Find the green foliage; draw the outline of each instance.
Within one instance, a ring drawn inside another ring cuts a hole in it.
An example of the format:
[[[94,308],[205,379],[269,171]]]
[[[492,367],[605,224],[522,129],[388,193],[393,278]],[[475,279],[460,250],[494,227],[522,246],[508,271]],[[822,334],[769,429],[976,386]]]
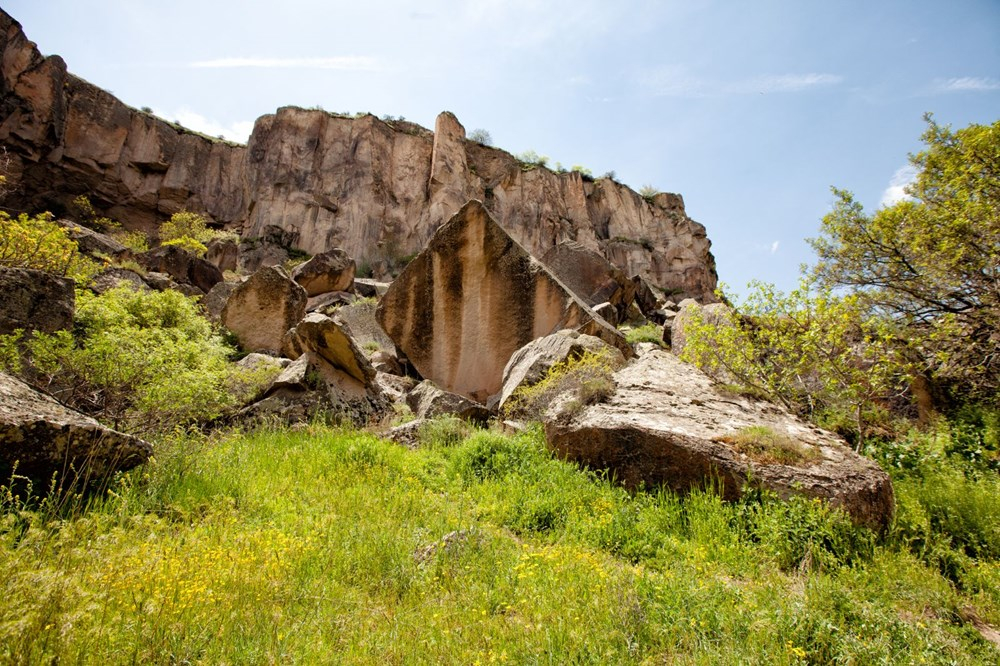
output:
[[[746,301],[735,306],[740,315],[727,311],[722,321],[710,321],[695,310],[685,328],[686,342],[681,357],[699,366],[722,383],[733,385],[742,393],[764,396],[805,414],[816,421],[857,439],[859,447],[867,436],[882,432],[888,424],[885,408],[905,390],[911,369],[906,353],[907,349],[890,319],[872,315],[858,295],[837,296],[829,290],[814,291],[808,278],[787,295],[764,283],[754,283]]]
[[[36,334],[25,340],[19,336],[3,339],[5,370],[21,374],[28,381],[44,387],[64,403],[118,427],[140,432],[155,432],[215,417],[242,396],[231,388],[240,376],[226,360],[232,352],[213,332],[208,321],[201,316],[193,300],[171,290],[160,292],[138,292],[122,286],[99,295],[79,290],[74,333]],[[18,345],[24,352],[19,356],[11,353]]]
[[[640,188],[639,193],[642,198],[651,203],[656,195],[660,193],[660,190],[647,183]]]
[[[199,241],[189,236],[183,236],[165,241],[160,244],[163,246],[177,246],[197,256],[204,256],[207,251],[206,245]]]
[[[754,461],[765,464],[774,463],[789,465],[802,465],[821,458],[820,452],[816,448],[805,445],[796,439],[775,431],[767,426],[749,426],[739,430],[734,434],[720,439],[730,444],[739,452],[747,456]]]
[[[149,241],[145,234],[139,231],[126,231],[122,230],[111,234],[115,239],[134,253],[142,253],[149,250]]]
[[[0,266],[41,270],[58,275],[71,277],[80,282],[86,282],[100,270],[100,265],[79,253],[77,243],[68,236],[66,229],[53,221],[51,214],[45,213],[32,217],[22,213],[15,218],[0,210]]]
[[[921,357],[927,373],[940,381],[956,384],[959,394],[995,400],[1000,393],[1000,214],[1000,121],[990,125],[973,125],[956,131],[938,125],[927,115],[928,128],[922,137],[928,148],[910,158],[919,175],[908,189],[909,198],[867,215],[849,192],[834,189],[838,200],[832,212],[823,218],[821,236],[811,242],[820,259],[813,272],[825,286],[848,287],[871,307],[904,324]]]
[[[539,167],[544,167],[548,164],[549,158],[543,155],[540,155],[533,150],[528,150],[514,156],[521,164],[522,170],[529,171]]]
[[[656,344],[663,347],[663,326],[651,322],[635,328],[630,328],[623,331],[628,342],[633,345],[642,342],[647,342]]]
[[[188,239],[203,244],[212,239],[212,233],[207,227],[207,221],[203,216],[189,211],[182,211],[172,215],[170,219],[160,226],[159,233],[161,243],[183,239]]]
[[[941,556],[929,563],[898,531],[882,542],[821,502],[797,499],[782,503],[766,493],[751,493],[738,503],[725,503],[715,493],[632,493],[548,455],[540,431],[509,437],[482,430],[452,444],[410,451],[363,433],[311,426],[297,432],[267,430],[218,437],[170,436],[159,441],[155,462],[119,478],[103,497],[70,505],[31,501],[0,487],[0,660],[14,663],[91,662],[473,663],[536,663],[539,655],[554,663],[994,663],[997,650],[978,635],[972,617],[994,626],[1000,621],[1000,582],[996,559],[982,548],[974,558],[951,546],[932,520],[925,525]],[[939,560],[958,563],[958,584],[938,567]]]
[[[523,385],[515,391],[505,405],[505,411],[510,415],[539,420],[558,397],[562,401],[561,410],[572,412],[605,399],[614,392],[615,384],[612,376],[616,368],[614,358],[609,352],[587,352],[578,357],[571,357],[552,366],[540,381],[530,386]]]

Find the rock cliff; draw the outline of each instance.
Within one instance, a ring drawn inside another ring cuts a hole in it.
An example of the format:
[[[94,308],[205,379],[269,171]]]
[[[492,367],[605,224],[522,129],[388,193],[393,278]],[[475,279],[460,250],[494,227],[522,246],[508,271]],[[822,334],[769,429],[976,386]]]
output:
[[[288,106],[258,119],[246,146],[204,136],[125,105],[111,94],[69,73],[60,56],[43,57],[14,20],[0,9],[0,140],[12,159],[10,179],[14,188],[4,205],[14,209],[62,211],[75,196],[86,193],[99,210],[131,227],[154,233],[159,222],[182,208],[206,214],[216,224],[254,238],[273,225],[292,233],[298,247],[312,255],[339,246],[378,276],[397,272],[468,199],[480,199],[508,233],[536,257],[561,241],[573,241],[599,252],[630,275],[638,274],[677,297],[712,300],[717,275],[704,227],[686,216],[681,196],[663,193],[648,200],[609,178],[594,179],[523,164],[504,151],[469,141],[460,122],[447,111],[439,116],[433,132],[406,121],[381,121],[373,116],[349,117]]]

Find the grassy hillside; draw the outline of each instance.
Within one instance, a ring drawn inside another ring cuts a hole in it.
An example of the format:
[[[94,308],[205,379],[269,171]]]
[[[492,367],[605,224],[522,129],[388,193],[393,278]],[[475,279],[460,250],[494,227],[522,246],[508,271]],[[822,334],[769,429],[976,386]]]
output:
[[[424,448],[410,451],[368,433],[319,427],[237,433],[214,437],[178,436],[160,443],[155,463],[118,479],[105,497],[80,502],[28,501],[2,488],[0,515],[0,663],[457,663],[599,663],[756,664],[997,663],[1000,653],[976,628],[1000,624],[1000,484],[995,476],[941,454],[952,435],[945,431],[885,449],[896,478],[898,513],[894,528],[881,538],[855,527],[820,503],[754,496],[729,506],[708,491],[680,499],[665,493],[628,494],[606,480],[551,458],[538,431],[512,436],[437,420],[423,430]]]

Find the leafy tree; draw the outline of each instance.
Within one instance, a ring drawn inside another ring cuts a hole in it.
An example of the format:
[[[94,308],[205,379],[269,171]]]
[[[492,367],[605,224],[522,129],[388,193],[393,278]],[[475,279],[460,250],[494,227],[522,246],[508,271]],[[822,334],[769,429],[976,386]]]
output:
[[[908,336],[916,341],[928,375],[952,386],[966,397],[996,397],[1000,382],[1000,121],[989,125],[973,125],[957,131],[938,125],[927,115],[928,127],[922,138],[928,148],[910,157],[919,174],[907,190],[909,198],[867,215],[848,191],[834,190],[838,200],[832,212],[823,218],[821,236],[810,242],[820,258],[812,272],[824,287],[846,287],[874,310],[905,324]]]
[[[62,276],[68,276],[85,283],[101,268],[98,264],[79,253],[77,243],[68,236],[66,229],[52,220],[51,214],[45,213],[32,217],[23,213],[15,218],[0,210],[0,266],[42,270]]]
[[[479,128],[480,129],[475,129],[468,135],[468,139],[485,146],[493,146],[493,140],[491,135],[487,130]]]
[[[869,435],[885,427],[887,407],[905,391],[909,368],[906,350],[889,319],[874,315],[857,295],[836,295],[828,289],[815,290],[812,279],[804,279],[799,288],[785,295],[766,283],[755,283],[747,300],[737,306],[740,314],[728,310],[720,318],[701,316],[700,310],[692,311],[684,327],[686,342],[681,355],[738,392],[777,401],[819,423],[854,438],[859,447]]]

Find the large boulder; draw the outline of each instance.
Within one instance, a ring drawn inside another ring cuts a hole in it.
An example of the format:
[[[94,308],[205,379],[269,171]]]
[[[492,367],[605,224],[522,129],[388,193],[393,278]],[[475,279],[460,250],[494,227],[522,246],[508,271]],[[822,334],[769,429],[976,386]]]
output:
[[[595,353],[606,353],[611,355],[613,365],[618,366],[624,365],[625,360],[620,351],[596,337],[579,333],[573,330],[563,330],[551,335],[534,340],[515,352],[510,358],[504,369],[502,387],[498,405],[502,408],[516,389],[522,386],[531,386],[542,380],[551,367],[569,359],[578,358],[588,352]]]
[[[318,254],[296,267],[292,274],[292,278],[306,289],[307,293],[310,297],[329,292],[352,292],[356,268],[355,262],[343,249],[336,248]]]
[[[620,269],[613,265],[597,251],[574,241],[564,241],[552,247],[540,259],[558,279],[591,307],[604,303],[609,303],[617,313],[617,320],[624,320],[625,313],[635,297],[637,285]]]
[[[213,239],[209,244],[208,243],[205,259],[219,268],[220,271],[236,271],[238,264],[238,260],[239,246],[237,241],[231,238]]]
[[[8,335],[17,329],[32,330],[50,333],[71,327],[75,310],[75,292],[73,280],[38,270],[0,267],[0,335]]]
[[[674,354],[680,356],[683,352],[687,342],[687,330],[694,319],[715,326],[731,326],[733,312],[730,307],[722,303],[711,303],[703,306],[692,299],[686,299],[679,304],[677,313],[664,325],[669,327],[669,336],[665,327],[663,339],[665,343],[669,343]]]
[[[516,242],[495,221],[480,201],[470,201],[434,234],[427,247],[410,262],[379,303],[376,316],[385,331],[421,375],[445,389],[482,402],[500,391],[504,366],[514,352],[532,340],[568,327],[602,338],[630,357],[632,350],[622,335],[597,315]]]
[[[131,250],[117,240],[107,235],[68,220],[57,220],[57,224],[61,225],[66,231],[68,237],[75,241],[80,252],[90,256],[100,256],[117,258],[131,256]]]
[[[179,283],[193,286],[206,293],[216,284],[223,281],[223,275],[217,266],[176,245],[163,245],[136,256],[137,260],[145,269],[166,274]]]
[[[452,415],[467,420],[486,424],[492,413],[482,405],[457,394],[446,391],[437,386],[431,380],[424,380],[409,392],[406,396],[406,404],[417,418],[432,418],[437,416]]]
[[[635,362],[614,374],[615,390],[605,401],[580,408],[578,402],[556,399],[544,419],[548,445],[563,456],[593,468],[611,470],[616,478],[629,487],[664,485],[677,492],[718,484],[725,499],[736,499],[749,487],[763,487],[785,498],[794,495],[821,498],[846,511],[856,522],[878,529],[886,527],[893,513],[893,491],[889,477],[876,463],[854,452],[837,436],[805,423],[778,406],[731,394],[718,388],[707,375],[651,344]]]
[[[327,316],[317,313],[310,313],[292,329],[287,332],[283,342],[283,353],[290,358],[295,359],[308,352],[314,353],[359,382],[367,385],[375,378],[375,371],[363,352],[342,326]]]
[[[248,351],[275,352],[281,349],[285,333],[299,322],[305,314],[307,297],[304,289],[292,280],[281,267],[273,266],[259,269],[248,279],[234,288],[222,310],[221,321],[224,326],[235,334],[241,346]]]
[[[347,327],[352,338],[365,349],[377,347],[379,351],[394,352],[395,348],[392,341],[381,327],[376,317],[377,304],[372,301],[364,301],[342,306],[336,311],[335,318],[338,322]]]
[[[237,262],[239,270],[244,273],[255,272],[263,267],[282,265],[290,259],[290,249],[297,243],[299,236],[296,231],[287,230],[275,225],[266,225],[257,237],[245,238],[239,243]]]
[[[151,445],[133,436],[104,427],[95,420],[62,405],[52,398],[37,391],[16,378],[0,373],[0,478],[8,481],[12,469],[30,478],[47,480],[58,473],[60,484],[70,476],[84,483],[99,480],[118,470],[126,470],[146,461],[152,453]]]

